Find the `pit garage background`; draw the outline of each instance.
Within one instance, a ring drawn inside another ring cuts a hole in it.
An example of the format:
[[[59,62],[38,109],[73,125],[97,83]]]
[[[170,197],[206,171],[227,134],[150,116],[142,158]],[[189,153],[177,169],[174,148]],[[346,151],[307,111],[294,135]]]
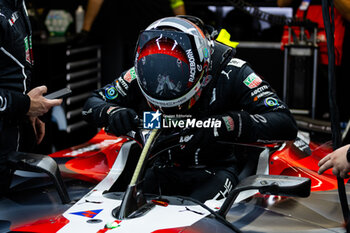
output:
[[[103,5],[94,23],[87,43],[80,43],[75,28],[77,21],[75,13],[80,5],[86,10],[87,0],[74,1],[68,0],[61,1],[47,0],[26,0],[27,6],[33,28],[33,46],[35,62],[33,80],[33,86],[44,84],[48,86],[50,92],[66,87],[72,88],[72,95],[66,99],[61,107],[53,109],[51,115],[47,116],[47,134],[42,144],[33,152],[46,154],[84,142],[91,138],[98,130],[81,119],[81,110],[86,99],[92,91],[112,81],[123,71],[131,67],[135,43],[137,39],[138,31],[143,29],[154,20],[171,14],[167,1],[121,1],[105,0]],[[318,106],[327,106],[327,98],[319,98],[319,96],[327,96],[327,84],[318,77],[322,74],[313,74],[314,54],[299,56],[288,55],[286,61],[286,54],[281,48],[281,39],[284,25],[261,20],[233,6],[231,1],[184,0],[187,14],[199,17],[206,23],[213,26],[219,30],[225,28],[231,35],[231,40],[239,42],[237,49],[237,57],[247,61],[251,64],[256,72],[269,82],[281,98],[286,101],[302,126],[318,123],[324,126],[314,137],[320,140],[327,140],[331,138],[329,118],[326,114],[315,115]],[[338,104],[343,131],[349,119],[347,90],[350,83],[346,67],[349,62],[348,54],[349,46],[346,42],[344,48],[343,64],[337,71],[337,80]],[[290,17],[294,14],[291,7],[281,8],[276,6],[276,0],[265,0],[248,2],[263,12]],[[53,33],[49,28],[48,18],[53,20],[52,12],[63,10],[69,15],[66,30],[62,33]],[[349,27],[347,22],[344,42],[349,41]],[[312,82],[317,79],[317,86]],[[316,93],[312,93],[315,87]]]

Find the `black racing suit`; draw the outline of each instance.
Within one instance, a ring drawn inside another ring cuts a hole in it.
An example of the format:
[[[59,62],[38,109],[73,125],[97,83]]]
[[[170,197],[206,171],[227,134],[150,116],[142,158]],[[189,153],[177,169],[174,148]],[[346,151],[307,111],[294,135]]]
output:
[[[233,120],[233,125],[222,126],[233,129],[227,131],[225,138],[231,142],[269,142],[279,140],[294,140],[297,132],[297,126],[288,108],[278,97],[267,82],[260,78],[245,61],[233,57],[233,53],[228,50],[221,52],[223,45],[215,43],[213,58],[213,66],[211,74],[213,78],[205,88],[200,98],[188,113],[197,119],[221,115],[229,115]],[[169,151],[162,156],[151,169],[147,169],[144,189],[151,192],[158,192],[158,187],[153,184],[158,182],[163,194],[176,194],[187,195],[203,201],[210,198],[222,198],[237,182],[237,160],[240,156],[233,154],[233,146],[217,142],[206,146],[192,154],[184,154],[179,147]],[[151,111],[145,99],[140,91],[135,75],[134,67],[125,72],[111,84],[95,91],[85,104],[83,115],[87,121],[95,123],[98,127],[108,126],[108,109],[112,106],[133,108],[141,118],[144,111]],[[105,90],[112,85],[118,92],[117,98],[110,100],[106,98]]]
[[[6,178],[2,174],[8,173],[8,169],[4,165],[9,152],[18,150],[20,138],[19,131],[19,122],[24,118],[30,107],[30,98],[26,94],[28,90],[31,77],[31,70],[33,62],[31,48],[32,48],[30,23],[23,0],[0,0],[0,133],[0,173],[1,177],[0,182],[0,190],[1,188],[1,183],[4,183]]]

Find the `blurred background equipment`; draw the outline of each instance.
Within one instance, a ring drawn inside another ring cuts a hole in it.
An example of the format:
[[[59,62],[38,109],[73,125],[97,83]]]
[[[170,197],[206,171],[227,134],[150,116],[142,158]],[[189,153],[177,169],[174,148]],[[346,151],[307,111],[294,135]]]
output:
[[[45,23],[46,26],[50,34],[50,36],[64,36],[66,33],[69,26],[73,21],[71,14],[63,10],[50,10],[46,18]]]

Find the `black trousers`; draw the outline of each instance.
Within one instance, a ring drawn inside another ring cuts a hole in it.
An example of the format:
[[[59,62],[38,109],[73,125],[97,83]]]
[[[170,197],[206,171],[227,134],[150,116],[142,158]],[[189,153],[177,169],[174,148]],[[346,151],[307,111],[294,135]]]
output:
[[[8,154],[12,151],[16,151],[18,149],[19,139],[19,126],[15,124],[11,124],[7,122],[1,121],[0,122],[0,178],[0,196],[5,193],[8,189],[10,185],[12,175],[11,174],[11,170],[6,166],[6,162],[8,158]]]
[[[166,195],[176,195],[187,196],[198,200],[204,202],[209,199],[221,199],[227,196],[228,192],[234,188],[238,184],[237,170],[234,165],[226,167],[187,168],[172,167],[155,165],[146,171],[145,178],[143,185],[143,192],[148,193]]]

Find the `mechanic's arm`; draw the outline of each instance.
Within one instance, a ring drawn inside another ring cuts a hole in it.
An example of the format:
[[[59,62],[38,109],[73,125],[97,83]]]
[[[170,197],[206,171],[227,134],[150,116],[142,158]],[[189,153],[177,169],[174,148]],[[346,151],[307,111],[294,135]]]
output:
[[[240,68],[231,66],[230,65],[232,81],[230,84],[236,93],[232,93],[232,103],[239,103],[242,110],[227,112],[228,117],[231,117],[234,123],[234,129],[230,132],[226,132],[228,139],[243,142],[269,142],[285,140],[295,140],[297,133],[297,128],[296,123],[287,106],[279,98],[272,89],[268,83],[261,78],[246,64]]]
[[[0,117],[5,117],[11,119],[18,119],[26,115],[30,107],[30,100],[29,96],[18,92],[8,91],[10,90],[0,88]]]
[[[106,127],[106,131],[113,133],[118,136],[124,135],[138,126],[138,116],[134,109],[130,106],[135,106],[134,104],[138,94],[134,92],[137,86],[137,82],[134,75],[134,69],[132,68],[124,73],[112,83],[107,85],[104,87],[93,92],[86,102],[83,111],[83,118],[88,122],[98,127]]]
[[[345,178],[349,178],[350,166],[350,144],[341,147],[329,154],[319,161],[318,166],[320,167],[318,173],[322,174],[327,170],[332,168],[332,173],[337,176],[339,176],[345,179]]]
[[[277,0],[277,6],[282,7],[287,7],[291,5],[292,5],[293,0]]]
[[[27,115],[31,121],[36,137],[38,145],[41,142],[45,135],[45,125],[38,117],[46,113],[54,106],[60,105],[62,103],[62,99],[56,99],[52,100],[46,99],[43,95],[47,90],[46,86],[42,86],[32,89],[27,95],[19,92],[15,92],[8,90],[0,88],[0,118],[11,119],[20,119]]]
[[[44,85],[33,89],[27,94],[24,94],[0,88],[0,116],[13,119],[17,119],[21,118],[25,115],[33,117],[41,116],[46,113],[54,106],[60,105],[62,103],[62,99],[56,99],[52,100],[46,99],[43,95],[46,93],[47,89]]]
[[[99,12],[104,0],[89,0],[88,2],[87,9],[85,14],[83,27],[82,29],[89,32],[90,31],[94,21]]]
[[[350,22],[350,1],[348,0],[334,0],[334,5],[335,7],[342,16],[345,19]]]

